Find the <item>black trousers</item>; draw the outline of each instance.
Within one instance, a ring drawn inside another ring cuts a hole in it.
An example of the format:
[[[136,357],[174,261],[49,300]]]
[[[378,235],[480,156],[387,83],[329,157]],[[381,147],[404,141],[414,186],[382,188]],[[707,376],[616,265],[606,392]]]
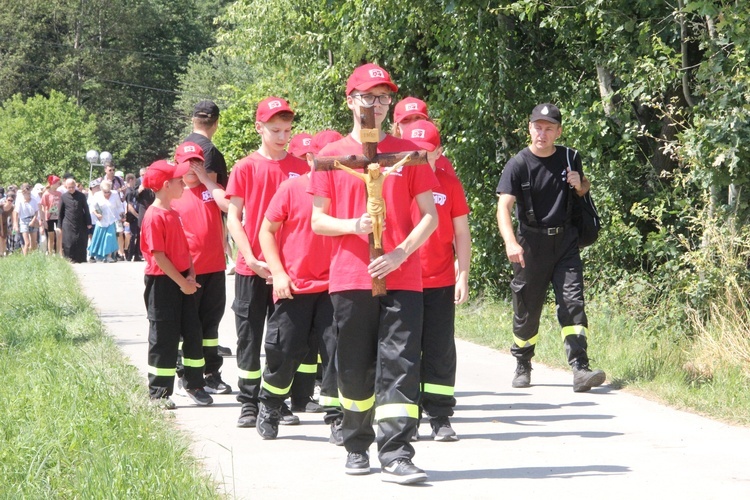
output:
[[[131,237],[128,248],[126,250],[126,256],[130,259],[134,257],[137,259],[142,259],[142,256],[140,248],[140,226],[137,218],[133,218],[129,220],[130,223]]]
[[[144,297],[149,325],[148,375],[150,397],[159,398],[170,396],[173,390],[179,341],[183,337],[184,375],[187,389],[204,387],[203,372],[205,364],[202,351],[202,334],[194,295],[185,295],[174,281],[167,276],[154,276],[146,275]]]
[[[265,321],[274,313],[274,304],[272,298],[272,286],[267,284],[265,279],[256,275],[247,276],[236,274],[235,279],[235,297],[232,308],[235,314],[235,320],[237,336],[237,349],[236,358],[239,375],[238,379],[239,393],[236,399],[242,403],[258,403],[261,379],[261,370],[260,355]]]
[[[203,354],[205,361],[205,374],[217,373],[223,365],[223,357],[218,354],[219,336],[219,326],[224,314],[226,303],[226,277],[224,271],[197,275],[195,280],[202,286],[194,293],[202,330],[202,338]]]
[[[278,301],[268,323],[264,346],[266,359],[266,364],[263,374],[259,399],[272,408],[279,408],[286,397],[292,390],[292,399],[302,401],[313,393],[317,364],[317,358],[319,339],[324,331],[332,330],[333,316],[333,308],[329,294],[325,292],[309,294],[296,294],[293,299],[283,299]],[[294,394],[291,384],[301,378],[305,380],[306,384],[296,384],[299,394]],[[307,368],[298,371],[302,364]]]
[[[343,418],[339,397],[337,374],[336,352],[338,339],[337,334],[337,328],[332,327],[323,331],[320,339],[319,350],[322,373],[320,392],[319,404],[324,407],[326,413],[324,417],[324,421],[329,424],[340,418]]]
[[[398,458],[412,458],[415,453],[409,439],[417,428],[422,324],[422,293],[409,291],[389,291],[386,296],[373,297],[370,290],[331,293],[334,310],[334,324],[338,337],[337,353],[338,385],[343,415],[342,432],[345,448],[350,452],[365,452],[375,439],[373,420],[378,422],[377,442],[380,462],[384,466]]]
[[[513,325],[514,343],[511,348],[512,353],[518,360],[531,360],[538,338],[538,333],[541,315],[550,283],[553,287],[557,306],[557,314],[569,363],[589,361],[586,355],[586,330],[588,323],[585,312],[583,274],[576,229],[572,227],[567,227],[563,233],[552,236],[520,230],[517,236],[518,241],[524,250],[525,268],[513,262],[514,277],[510,284],[512,293],[514,314]]]
[[[454,297],[455,285],[445,287],[425,289],[423,293],[424,313],[423,311],[421,396],[420,405],[425,410],[429,417],[446,416],[452,416],[456,402],[454,391],[457,361],[454,333],[455,310]]]

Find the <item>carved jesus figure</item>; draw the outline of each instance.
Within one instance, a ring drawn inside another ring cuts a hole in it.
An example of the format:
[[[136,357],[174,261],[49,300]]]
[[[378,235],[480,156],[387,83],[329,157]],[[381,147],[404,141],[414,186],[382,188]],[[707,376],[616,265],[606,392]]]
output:
[[[381,249],[382,245],[381,241],[384,222],[386,215],[386,210],[385,201],[382,194],[383,186],[386,177],[391,173],[399,168],[409,160],[408,156],[381,173],[379,163],[370,163],[367,168],[367,173],[360,173],[335,160],[334,167],[342,170],[363,180],[366,186],[367,192],[367,213],[371,216],[372,222],[374,248]]]

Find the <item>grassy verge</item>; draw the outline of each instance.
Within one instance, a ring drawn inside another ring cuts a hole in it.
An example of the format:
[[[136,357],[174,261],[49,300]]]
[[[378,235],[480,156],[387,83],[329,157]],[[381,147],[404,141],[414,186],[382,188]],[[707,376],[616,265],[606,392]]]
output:
[[[13,256],[0,260],[0,369],[6,381],[0,385],[0,498],[183,498],[219,498],[216,487],[190,453],[188,439],[169,422],[170,415],[150,406],[143,381],[134,368],[127,364],[112,340],[105,333],[97,315],[80,291],[73,271],[65,261],[36,254],[29,257]]]
[[[750,377],[746,363],[739,357],[730,360],[711,355],[699,345],[704,336],[695,334],[692,325],[678,324],[671,318],[677,305],[665,304],[662,309],[649,309],[628,301],[608,302],[592,300],[586,305],[589,322],[589,353],[594,367],[607,371],[608,382],[617,388],[626,388],[673,406],[739,425],[750,425]],[[458,308],[456,322],[457,336],[508,353],[512,340],[512,307],[509,302],[481,300]],[[568,368],[553,305],[548,305],[543,314],[535,360],[546,365],[562,368]],[[715,334],[717,329],[704,325],[706,330]],[[513,373],[508,373],[506,382],[509,386]],[[695,361],[700,358],[698,370]],[[746,330],[740,333],[746,337]]]

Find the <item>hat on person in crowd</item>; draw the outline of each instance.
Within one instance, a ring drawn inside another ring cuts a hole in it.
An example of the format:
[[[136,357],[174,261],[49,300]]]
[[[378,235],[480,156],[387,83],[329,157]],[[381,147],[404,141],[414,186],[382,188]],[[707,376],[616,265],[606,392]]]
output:
[[[202,118],[211,118],[218,117],[220,113],[219,107],[212,101],[208,100],[204,100],[197,103],[194,108],[192,115],[193,117]]]
[[[379,85],[386,85],[394,92],[398,92],[398,86],[392,81],[388,72],[380,66],[372,63],[370,63],[357,67],[347,80],[346,93],[347,97],[355,90],[365,91]]]
[[[262,122],[264,123],[270,121],[271,118],[281,112],[288,112],[294,115],[294,113],[286,100],[278,97],[270,96],[260,102],[256,112],[256,121]]]
[[[412,97],[407,97],[396,104],[394,108],[394,123],[400,123],[405,119],[411,116],[417,116],[422,119],[428,119],[428,112],[426,103],[418,98]]]
[[[118,170],[118,171],[115,172],[115,176],[118,177],[122,178],[124,175],[124,173],[123,172]]]
[[[89,188],[92,189],[99,187],[101,182],[101,178],[99,178],[92,180],[89,184]]]
[[[411,141],[419,147],[428,151],[435,151],[441,144],[438,128],[431,122],[426,120],[418,120],[402,127],[403,133],[401,138]]]
[[[48,187],[58,182],[60,182],[61,178],[53,174],[47,177],[47,185]]]
[[[150,165],[147,170],[143,180],[143,186],[157,192],[162,189],[165,182],[175,178],[181,178],[190,168],[190,163],[182,163],[176,164],[166,160],[157,160]]]
[[[329,129],[318,132],[314,135],[312,141],[311,145],[313,153],[317,154],[325,146],[330,143],[335,142],[343,138],[342,134],[334,130]]]
[[[196,159],[201,161],[205,160],[202,148],[196,143],[188,141],[180,144],[175,153],[175,161],[178,163],[188,163],[192,159]]]
[[[32,189],[31,188],[32,193],[39,194],[41,194],[44,189],[46,187],[39,183],[36,183]]]
[[[536,106],[532,111],[529,121],[534,122],[540,120],[548,121],[554,124],[561,124],[562,120],[561,113],[558,107],[550,103],[543,103]]]
[[[290,141],[288,147],[288,153],[298,157],[304,157],[309,152],[314,152],[311,145],[313,136],[308,133],[300,133],[293,136]]]

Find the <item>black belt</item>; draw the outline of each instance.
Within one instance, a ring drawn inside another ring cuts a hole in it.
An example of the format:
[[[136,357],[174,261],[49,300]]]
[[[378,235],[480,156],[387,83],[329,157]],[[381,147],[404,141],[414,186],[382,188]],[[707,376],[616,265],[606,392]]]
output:
[[[527,231],[545,235],[549,236],[553,236],[558,235],[563,233],[565,229],[565,226],[553,227],[532,227],[522,223],[521,228],[522,232]]]

